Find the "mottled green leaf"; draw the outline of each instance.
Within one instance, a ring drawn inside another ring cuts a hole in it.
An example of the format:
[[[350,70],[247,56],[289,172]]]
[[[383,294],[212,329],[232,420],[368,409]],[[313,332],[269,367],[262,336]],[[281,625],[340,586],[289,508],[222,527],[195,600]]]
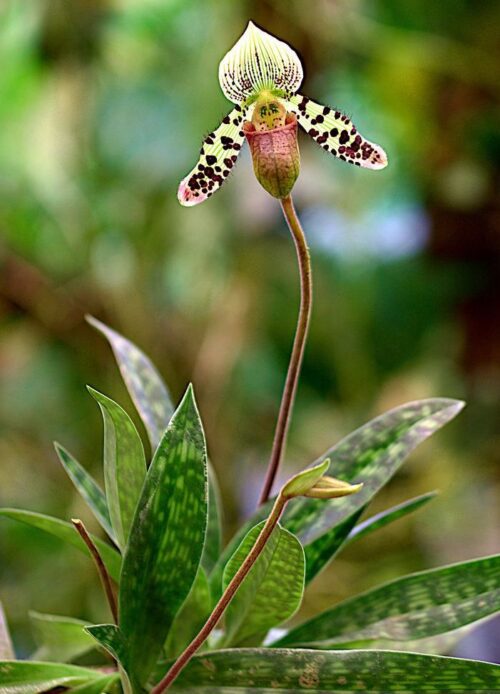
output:
[[[250,530],[263,520],[268,516],[274,501],[270,500],[258,508],[251,518],[242,524],[220,555],[209,576],[209,582],[213,599],[217,599],[220,597],[222,590],[224,569],[230,559]]]
[[[215,472],[212,465],[207,460],[208,468],[208,514],[207,529],[201,563],[206,573],[209,574],[215,565],[221,553],[222,541],[222,507],[219,488]]]
[[[348,482],[363,482],[363,487],[361,491],[351,496],[329,501],[303,498],[293,500],[289,503],[281,524],[296,535],[304,546],[306,557],[306,583],[310,581],[333,557],[344,543],[373,497],[395,474],[409,453],[419,444],[453,418],[464,406],[463,402],[449,399],[431,399],[409,403],[390,411],[371,421],[345,438],[322,455],[314,464],[330,458],[330,470],[333,475]],[[253,517],[240,529],[221,555],[210,576],[210,583],[214,596],[220,591],[220,581],[225,565],[247,530],[268,515],[271,501],[257,510]]]
[[[163,435],[174,410],[169,393],[157,370],[148,357],[131,342],[120,334],[89,315],[86,320],[106,337],[112,348],[126,386],[148,433],[152,449],[155,450]]]
[[[59,459],[62,465],[78,491],[86,502],[92,511],[102,527],[111,539],[115,540],[105,494],[93,478],[68,451],[55,441],[54,446]]]
[[[149,470],[131,530],[128,547],[123,562],[120,595],[120,625],[128,643],[130,672],[139,682],[144,683],[159,654],[176,614],[189,593],[197,572],[203,547],[207,518],[207,487],[206,454],[204,434],[191,387],[189,387],[178,409],[172,418],[155,454]]]
[[[0,508],[0,516],[6,517],[26,524],[44,531],[57,537],[87,554],[89,551],[86,545],[75,530],[73,525],[59,519],[34,512],[19,509],[7,508]],[[91,535],[93,541],[96,545],[110,575],[115,581],[119,580],[121,565],[121,558],[118,552],[109,545],[93,535]]]
[[[145,478],[146,472],[146,462],[142,442],[132,421],[128,415],[117,403],[90,387],[89,391],[99,404],[102,413],[104,424],[104,471],[106,494],[112,525],[119,546],[123,551],[127,541],[132,521]]]
[[[75,686],[96,680],[102,677],[102,673],[88,668],[58,663],[49,663],[29,661],[0,661],[0,694],[37,694],[58,687],[68,687]]]
[[[112,675],[104,675],[97,679],[70,689],[71,694],[101,694],[112,691],[112,688],[116,686],[119,681],[119,675],[114,674]]]
[[[341,603],[291,630],[274,645],[280,646],[301,645],[313,645],[320,648],[334,648],[339,645],[364,646],[372,640],[382,640],[401,641],[419,639],[448,632],[492,614],[500,609],[500,555],[497,555],[409,575],[391,582]]]
[[[134,691],[130,684],[128,656],[128,650],[125,638],[119,627],[114,624],[88,625],[85,629],[88,635],[113,657],[118,664],[121,676],[125,684],[124,689],[127,692]]]
[[[278,524],[272,533],[263,550],[236,593],[225,613],[226,631],[224,641],[225,645],[255,645],[261,643],[269,629],[279,625],[294,614],[300,605],[304,589],[304,554],[301,544],[293,535]],[[250,530],[226,566],[223,579],[223,590],[227,587],[254,545],[264,525],[264,521]]]
[[[37,649],[32,658],[34,660],[68,662],[94,648],[96,642],[85,632],[84,628],[89,623],[68,617],[40,613],[32,611],[30,617],[34,637]]]
[[[266,694],[273,692],[285,692],[289,694],[305,691],[320,694],[422,694],[426,693],[445,694],[459,692],[463,694],[492,694],[500,691],[500,666],[487,663],[448,657],[386,651],[325,651],[282,649],[232,649],[205,654],[194,659],[175,682],[170,692],[187,691],[194,694],[243,693],[259,692]]]
[[[458,643],[472,632],[476,627],[488,620],[484,619],[462,627],[453,631],[421,639],[405,641],[395,641],[384,639],[371,641],[363,646],[364,649],[392,650],[402,652],[409,652],[424,653],[434,655],[447,655],[453,653]],[[351,646],[342,644],[335,648],[347,649],[352,650]]]
[[[212,603],[209,585],[206,575],[202,567],[200,566],[191,590],[186,600],[177,614],[170,629],[165,648],[165,653],[167,657],[174,658],[184,650],[201,629],[210,614],[212,607]]]
[[[0,660],[15,660],[15,654],[12,643],[6,617],[3,608],[1,601],[0,604]]]
[[[347,543],[360,539],[372,533],[417,510],[436,497],[437,492],[433,491],[408,500],[389,509],[383,511],[369,518],[355,526],[349,534],[347,538]]]
[[[221,554],[212,571],[209,577],[209,581],[213,597],[217,598],[221,596],[222,578],[224,569],[231,556],[253,525],[268,515],[274,502],[271,500],[259,508],[250,519],[241,526]],[[337,526],[336,533],[338,540],[338,546],[341,546],[363,513],[364,507]],[[331,534],[328,534],[325,543],[325,557],[320,556],[321,549],[319,540],[315,545],[315,557],[317,563],[321,563],[322,559],[326,564],[331,557]],[[307,581],[307,563],[306,565],[306,583]]]
[[[99,625],[87,625],[85,628],[86,634],[92,639],[93,643],[97,642],[101,646],[121,665],[126,666],[127,656],[126,642],[123,635],[118,626],[114,624],[101,624]]]
[[[288,505],[282,524],[296,535],[304,546],[306,557],[306,580],[311,580],[328,562],[346,539],[356,519],[375,495],[395,474],[409,453],[419,444],[453,418],[463,407],[463,402],[447,399],[430,399],[407,404],[390,411],[375,419],[348,436],[317,460],[331,459],[330,470],[335,477],[352,483],[363,482],[363,488],[354,495],[328,501],[301,498],[294,500]]]

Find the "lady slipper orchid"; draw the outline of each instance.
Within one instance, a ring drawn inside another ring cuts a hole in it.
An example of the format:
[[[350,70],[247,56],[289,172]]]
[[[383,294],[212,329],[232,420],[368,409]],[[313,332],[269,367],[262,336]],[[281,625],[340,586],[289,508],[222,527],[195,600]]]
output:
[[[296,139],[297,122],[313,140],[326,151],[348,163],[371,169],[383,169],[387,164],[387,156],[381,147],[368,141],[359,133],[349,118],[336,109],[321,105],[298,93],[303,77],[303,70],[299,57],[291,47],[249,22],[247,29],[221,62],[219,68],[219,81],[225,96],[236,105],[215,131],[209,133],[202,145],[199,160],[193,170],[184,178],[179,187],[178,198],[182,205],[191,206],[201,203],[218,190],[233,169],[245,138],[249,141],[257,178],[268,192],[278,198],[287,197],[299,172],[299,157]]]

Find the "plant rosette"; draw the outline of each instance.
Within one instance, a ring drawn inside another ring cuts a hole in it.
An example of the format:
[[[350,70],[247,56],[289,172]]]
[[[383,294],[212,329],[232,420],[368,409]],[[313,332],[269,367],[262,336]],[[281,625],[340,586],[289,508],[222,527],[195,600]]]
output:
[[[203,426],[191,385],[176,408],[157,368],[135,344],[94,318],[88,320],[110,343],[126,386],[148,435],[152,455],[148,454],[131,417],[118,403],[94,389],[89,389],[102,414],[104,430],[103,465],[104,489],[66,449],[56,443],[57,456],[107,538],[91,534],[79,518],[70,522],[31,511],[0,508],[0,517],[24,523],[72,545],[94,561],[110,609],[100,625],[62,616],[31,613],[36,649],[29,660],[16,660],[4,613],[0,606],[0,694],[67,691],[76,694],[190,692],[288,692],[406,694],[500,691],[500,667],[494,664],[443,656],[472,625],[497,613],[500,607],[500,555],[480,558],[405,576],[338,603],[305,621],[293,620],[312,581],[346,546],[427,505],[437,495],[431,491],[361,521],[376,493],[394,477],[410,452],[460,413],[464,403],[443,397],[410,402],[377,417],[332,446],[272,496],[274,480],[283,457],[311,312],[311,271],[307,244],[289,194],[299,173],[298,124],[329,153],[364,168],[381,169],[388,163],[384,150],[364,139],[346,116],[298,94],[303,69],[293,49],[250,23],[245,33],[221,62],[219,76],[223,92],[237,106],[204,141],[198,164],[179,185],[179,201],[189,207],[209,198],[230,174],[245,137],[250,145],[256,175],[263,187],[280,202],[296,248],[301,282],[301,302],[297,327],[260,506],[226,546],[222,545],[220,498],[216,475],[208,460]]]

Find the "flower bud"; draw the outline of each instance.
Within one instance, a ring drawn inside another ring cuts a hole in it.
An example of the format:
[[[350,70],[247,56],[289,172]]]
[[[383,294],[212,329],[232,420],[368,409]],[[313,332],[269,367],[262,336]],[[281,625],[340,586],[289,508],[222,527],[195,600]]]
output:
[[[330,465],[330,460],[327,459],[312,467],[308,468],[293,476],[282,488],[280,494],[285,498],[292,498],[306,494],[323,476],[327,471]]]
[[[282,488],[279,495],[286,500],[301,496],[320,499],[327,499],[338,498],[356,493],[362,488],[363,484],[353,484],[325,475],[330,465],[330,460],[326,459],[312,467],[305,469],[291,478]]]
[[[262,186],[271,196],[278,198],[286,198],[291,191],[300,172],[300,157],[297,139],[297,120],[294,114],[288,113],[283,126],[261,131],[257,130],[253,122],[244,122],[243,130],[251,150],[255,175]]]
[[[322,476],[303,496],[320,499],[329,499],[342,497],[356,493],[361,490],[363,484],[361,483],[352,485],[348,483],[329,476]]]

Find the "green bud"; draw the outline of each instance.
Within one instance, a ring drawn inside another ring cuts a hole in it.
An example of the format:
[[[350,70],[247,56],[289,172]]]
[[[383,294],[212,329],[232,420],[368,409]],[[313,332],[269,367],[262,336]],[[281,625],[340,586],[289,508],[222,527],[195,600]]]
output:
[[[288,498],[305,495],[322,477],[327,471],[331,462],[327,458],[326,460],[312,467],[300,472],[289,480],[283,487],[280,492],[281,496]]]
[[[320,463],[299,473],[290,479],[281,489],[280,494],[282,498],[289,499],[300,496],[312,498],[325,499],[337,498],[353,494],[357,492],[362,488],[363,484],[356,484],[352,485],[344,481],[329,476],[325,476],[330,464],[330,460],[326,459]]]
[[[363,485],[362,483],[353,485],[329,476],[324,476],[316,482],[316,484],[303,495],[311,498],[328,499],[337,498],[353,494],[359,491]]]

